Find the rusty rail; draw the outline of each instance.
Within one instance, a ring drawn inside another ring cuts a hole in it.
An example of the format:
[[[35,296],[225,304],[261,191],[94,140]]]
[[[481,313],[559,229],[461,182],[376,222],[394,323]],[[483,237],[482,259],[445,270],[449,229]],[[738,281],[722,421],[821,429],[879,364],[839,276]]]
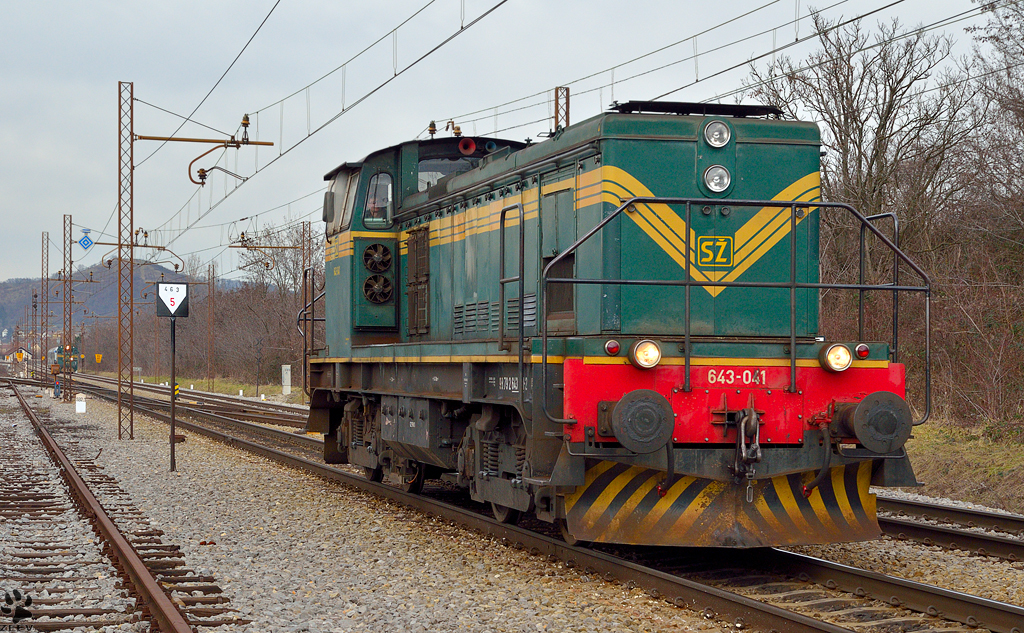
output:
[[[115,564],[129,580],[140,597],[141,604],[162,633],[192,633],[193,629],[174,603],[159,585],[135,550],[122,535],[70,461],[41,423],[13,382],[9,384],[53,460],[60,466],[61,472],[71,491],[100,535],[111,547],[109,554]]]

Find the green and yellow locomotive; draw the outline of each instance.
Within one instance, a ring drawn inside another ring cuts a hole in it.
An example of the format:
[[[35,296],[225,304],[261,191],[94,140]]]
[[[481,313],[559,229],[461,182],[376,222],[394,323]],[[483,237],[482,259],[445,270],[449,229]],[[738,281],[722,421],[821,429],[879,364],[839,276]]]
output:
[[[65,358],[67,358],[70,365],[70,371],[74,373],[78,371],[79,358],[81,357],[77,344],[65,347],[63,346],[56,346],[47,351],[47,362],[50,367],[56,365],[63,373]]]
[[[344,163],[326,175],[325,349],[309,351],[310,431],[324,433],[326,461],[361,466],[372,480],[390,474],[413,492],[429,477],[455,482],[509,523],[525,512],[560,525],[567,540],[657,545],[753,547],[870,539],[880,535],[870,486],[917,485],[903,446],[915,423],[905,399],[904,366],[896,362],[895,342],[864,342],[863,330],[826,340],[819,335],[819,294],[822,289],[867,293],[928,292],[928,279],[871,221],[847,206],[820,202],[819,133],[815,124],[779,120],[772,107],[630,101],[534,144],[487,138],[429,138],[379,150],[358,163]],[[900,267],[919,275],[919,285],[825,284],[819,280],[819,218],[823,213],[843,214],[888,248]],[[319,316],[300,314],[307,326]]]

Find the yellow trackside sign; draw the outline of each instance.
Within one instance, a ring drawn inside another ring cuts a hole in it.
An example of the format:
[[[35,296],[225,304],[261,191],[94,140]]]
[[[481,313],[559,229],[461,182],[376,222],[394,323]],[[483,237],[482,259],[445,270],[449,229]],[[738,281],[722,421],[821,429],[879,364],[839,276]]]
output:
[[[24,353],[22,352],[17,352],[16,354],[16,358],[17,362],[22,362],[24,359]]]
[[[98,353],[96,354],[95,355],[95,362],[98,364],[100,364],[102,359],[102,354]]]

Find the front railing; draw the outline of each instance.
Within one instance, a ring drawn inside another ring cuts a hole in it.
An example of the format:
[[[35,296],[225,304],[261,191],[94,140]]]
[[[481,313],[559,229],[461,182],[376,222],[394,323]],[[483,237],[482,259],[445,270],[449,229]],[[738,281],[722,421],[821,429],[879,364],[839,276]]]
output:
[[[316,302],[320,300],[326,295],[322,290],[319,295],[314,295],[316,291],[314,272],[312,268],[307,268],[303,270],[302,287],[302,296],[303,306],[298,312],[296,321],[297,329],[303,340],[303,391],[307,397],[311,397],[309,379],[309,360],[313,354],[323,349],[315,347],[315,323],[320,322],[326,322],[326,317],[316,317],[315,310]]]
[[[923,415],[914,425],[923,424],[930,416],[931,400],[930,325],[930,281],[926,273],[898,248],[898,224],[893,214],[865,217],[850,205],[838,203],[762,200],[721,200],[733,207],[749,207],[790,208],[790,276],[787,282],[695,281],[689,274],[691,243],[692,210],[694,205],[705,206],[709,200],[702,198],[682,198],[639,196],[626,199],[614,211],[545,266],[540,279],[540,318],[542,358],[540,394],[544,415],[555,423],[574,424],[576,420],[557,418],[549,413],[547,406],[548,366],[548,337],[546,311],[548,283],[595,285],[685,287],[684,323],[685,351],[683,391],[691,392],[691,290],[694,286],[789,289],[789,339],[790,383],[787,390],[796,393],[797,342],[796,325],[796,294],[798,289],[815,289],[854,290],[859,292],[858,332],[862,341],[864,333],[864,296],[867,291],[883,290],[893,292],[893,363],[896,359],[898,335],[898,296],[902,291],[923,293],[925,300],[925,401]],[[685,205],[685,250],[687,261],[686,280],[660,280],[549,278],[549,272],[559,263],[598,233],[624,212],[635,212],[638,204]],[[852,284],[832,283],[803,283],[797,281],[797,246],[796,231],[799,209],[805,214],[811,209],[847,211],[861,224],[860,283]],[[892,251],[894,258],[894,275],[892,284],[864,284],[865,233],[870,232]],[[920,277],[922,285],[899,285],[898,269],[901,261]],[[890,216],[895,222],[894,243],[881,232],[871,221]]]

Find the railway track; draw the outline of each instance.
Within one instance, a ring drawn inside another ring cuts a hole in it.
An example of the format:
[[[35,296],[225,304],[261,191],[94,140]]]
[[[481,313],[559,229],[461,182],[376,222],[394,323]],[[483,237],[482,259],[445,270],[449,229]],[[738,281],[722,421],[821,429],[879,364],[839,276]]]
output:
[[[200,405],[210,412],[245,421],[298,428],[305,427],[308,411],[307,407],[262,401],[257,401],[227,395],[180,388],[178,403],[192,402]],[[136,393],[141,391],[153,394],[159,399],[169,400],[172,387],[140,383],[134,383],[134,389]],[[75,378],[76,385],[89,384],[86,381],[110,387],[117,384],[117,379],[101,376],[77,374]]]
[[[950,549],[966,550],[979,555],[997,557],[1012,561],[1024,561],[1024,518],[977,510],[879,497],[878,508],[882,513],[878,518],[880,526],[885,534],[897,540],[909,540]],[[224,429],[234,428],[246,436],[266,435],[284,449],[293,444],[319,452],[322,443],[313,438],[296,439],[266,426],[302,428],[305,424],[305,415],[300,407],[250,401],[229,396],[190,391],[184,396],[179,396],[179,409],[183,414],[201,418]],[[166,400],[136,395],[137,404],[151,410],[166,406]],[[169,397],[169,388],[149,385],[135,385],[164,397]],[[89,380],[113,385],[115,380],[90,376]]]
[[[858,630],[969,631],[982,629],[1005,633],[1024,633],[1024,608],[778,550],[718,551],[709,559],[707,550],[659,550],[651,551],[572,547],[548,534],[499,523],[478,507],[454,504],[426,495],[413,495],[389,486],[370,482],[357,475],[321,463],[309,444],[301,451],[271,447],[258,437],[267,435],[236,419],[230,423],[253,434],[246,438],[204,425],[178,420],[181,427],[333,481],[341,482],[466,526],[513,546],[556,557],[587,573],[638,586],[677,605],[689,607],[738,626],[781,631],[826,631],[833,633]],[[146,413],[160,420],[167,417],[157,410],[157,400]],[[284,432],[290,438],[305,437]]]
[[[879,517],[879,523],[885,533],[893,538],[913,540],[950,549],[963,549],[979,555],[994,556],[1013,561],[1024,561],[1024,517],[966,508],[879,497],[878,508],[890,516]]]
[[[21,606],[21,617],[9,624],[22,623],[42,632],[83,628],[103,630],[142,619],[165,633],[188,633],[197,626],[212,627],[250,622],[237,617],[213,577],[188,568],[178,546],[161,541],[162,531],[153,528],[124,491],[90,457],[79,454],[73,441],[59,444],[13,384],[0,384],[0,389],[14,395],[5,399],[16,406],[2,408],[3,413],[17,418],[11,425],[0,423],[0,586]]]

